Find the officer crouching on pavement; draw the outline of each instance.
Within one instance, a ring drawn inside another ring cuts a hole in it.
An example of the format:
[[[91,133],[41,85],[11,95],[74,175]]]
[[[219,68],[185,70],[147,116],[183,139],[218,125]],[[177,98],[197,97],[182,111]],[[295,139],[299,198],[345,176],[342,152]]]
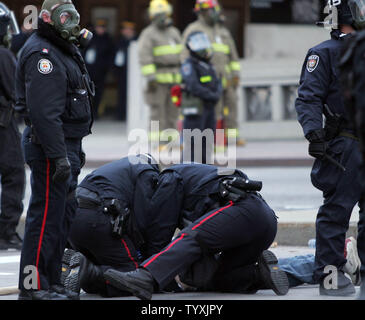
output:
[[[136,271],[125,272],[109,269],[104,273],[104,277],[112,285],[121,290],[126,290],[142,299],[151,299],[153,291],[157,288],[161,290],[166,286],[178,275],[185,273],[204,256],[208,256],[212,260],[215,255],[220,256],[216,267],[210,267],[209,275],[203,272],[199,274],[206,279],[205,283],[212,285],[215,289],[230,292],[250,292],[254,287],[259,288],[259,283],[274,290],[278,295],[287,294],[289,286],[287,276],[276,267],[277,259],[271,254],[266,254],[262,257],[264,251],[268,249],[274,240],[277,230],[277,219],[273,211],[258,193],[262,187],[262,183],[250,181],[244,173],[238,170],[230,170],[224,175],[217,167],[203,164],[185,164],[173,166],[165,170],[160,174],[158,186],[154,196],[160,201],[159,207],[161,216],[164,211],[171,213],[175,211],[180,212],[180,233],[163,250],[142,262]],[[241,276],[240,269],[252,265],[251,277]],[[217,273],[221,281],[215,282],[214,277]],[[259,261],[258,267],[262,272],[257,271],[254,266]]]
[[[217,76],[214,68],[210,61],[213,55],[213,51],[211,43],[207,35],[202,32],[194,32],[187,37],[186,46],[190,53],[190,57],[182,64],[183,88],[181,106],[182,114],[184,117],[183,129],[198,129],[202,132],[207,129],[212,130],[212,142],[208,139],[201,141],[196,141],[192,136],[189,142],[184,140],[183,160],[190,162],[212,163],[210,158],[213,152],[214,144],[214,137],[216,126],[215,107],[222,95],[223,89],[220,81]],[[198,154],[194,153],[194,148],[197,143],[202,143],[203,145],[198,147]]]
[[[66,293],[60,285],[61,263],[69,231],[77,206],[75,195],[78,176],[84,161],[84,155],[82,151],[82,138],[91,133],[92,115],[89,96],[93,94],[92,85],[78,47],[86,43],[93,34],[84,29],[80,33],[80,17],[71,0],[44,0],[37,29],[24,45],[17,68],[16,81],[17,108],[27,114],[26,128],[23,135],[23,145],[26,162],[29,166],[32,174],[31,185],[32,193],[27,215],[23,247],[21,256],[19,284],[19,299],[37,300],[56,299],[67,299]],[[37,278],[36,283],[25,282],[29,266],[35,267]]]
[[[21,250],[22,245],[22,241],[16,232],[16,228],[23,212],[23,201],[25,185],[25,174],[24,161],[21,146],[21,139],[14,113],[15,95],[14,81],[15,77],[16,61],[10,49],[12,35],[10,25],[15,25],[16,21],[11,22],[13,18],[7,7],[0,1],[0,103],[0,165],[1,187],[0,241],[0,250],[15,249]]]
[[[80,184],[77,190],[77,196],[79,207],[70,234],[69,241],[73,249],[79,252],[71,256],[67,250],[64,257],[64,264],[65,270],[64,285],[67,289],[80,293],[80,287],[87,293],[99,294],[105,297],[120,296],[126,295],[126,292],[107,285],[103,277],[104,271],[111,268],[121,271],[134,271],[144,259],[158,252],[169,243],[173,236],[179,220],[179,213],[173,210],[169,212],[159,210],[160,200],[154,196],[158,181],[159,167],[156,162],[148,153],[135,156],[130,156],[105,165],[97,169],[87,176]]]
[[[361,164],[361,156],[358,139],[347,114],[344,103],[344,94],[340,88],[338,64],[342,47],[345,39],[357,29],[363,28],[357,23],[361,16],[363,1],[344,0],[342,1],[329,1],[329,6],[333,11],[332,15],[338,14],[338,25],[332,25],[331,39],[320,44],[309,50],[303,68],[300,82],[299,95],[296,104],[298,119],[303,128],[304,134],[309,142],[309,154],[316,159],[311,174],[312,183],[315,187],[323,192],[324,203],[319,210],[316,222],[316,251],[314,280],[320,283],[320,295],[347,296],[355,293],[355,289],[350,279],[345,276],[343,269],[346,263],[343,252],[350,219],[354,206],[359,202],[361,194],[361,184],[359,172]],[[337,288],[325,285],[325,277],[329,274],[324,272],[327,266],[333,266],[337,268]],[[326,120],[323,128],[323,114]],[[361,205],[361,216],[364,210]]]

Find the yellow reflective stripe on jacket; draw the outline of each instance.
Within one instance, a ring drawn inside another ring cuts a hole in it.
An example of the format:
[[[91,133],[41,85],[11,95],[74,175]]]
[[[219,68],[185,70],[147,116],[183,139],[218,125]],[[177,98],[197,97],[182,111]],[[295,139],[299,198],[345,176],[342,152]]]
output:
[[[179,74],[175,74],[175,83],[180,84],[182,83],[183,79],[182,80],[182,76],[179,72]]]
[[[235,61],[232,61],[230,65],[231,70],[234,71],[239,71],[241,70],[241,66],[239,62]]]
[[[213,50],[216,52],[220,52],[228,55],[229,53],[230,55],[230,47],[227,45],[219,43],[213,43],[212,46],[213,46]]]
[[[171,84],[174,83],[178,84],[182,82],[182,78],[181,74],[165,73],[157,73],[156,75],[156,79],[158,83],[168,84],[171,83]]]
[[[158,46],[153,49],[153,55],[156,56],[172,55],[181,53],[183,49],[183,45],[179,44],[180,45],[170,45]]]
[[[212,81],[212,77],[208,75],[209,76],[204,76],[200,78],[200,82],[203,83],[207,83]]]
[[[154,64],[148,64],[150,65],[146,65],[141,68],[142,70],[142,74],[145,76],[150,75],[156,73],[156,65]]]

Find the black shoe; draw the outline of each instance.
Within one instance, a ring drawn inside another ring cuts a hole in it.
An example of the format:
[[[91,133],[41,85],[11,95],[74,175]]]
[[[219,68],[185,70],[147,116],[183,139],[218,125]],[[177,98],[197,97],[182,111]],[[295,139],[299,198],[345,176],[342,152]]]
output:
[[[79,284],[82,289],[86,292],[90,294],[98,294],[105,295],[107,290],[105,281],[102,269],[98,266],[94,264],[89,260],[84,256],[80,265],[79,274]]]
[[[40,290],[38,291],[21,291],[18,296],[18,300],[63,300],[61,301],[67,300],[71,300],[66,295],[55,293],[57,292],[48,291],[44,290]]]
[[[104,278],[113,286],[117,288],[131,293],[135,296],[143,300],[151,300],[154,289],[155,282],[151,274],[145,269],[141,268],[130,272],[120,272],[116,270],[111,269],[107,270],[104,274]]]
[[[80,294],[67,289],[61,285],[52,285],[49,291],[52,292],[62,295],[66,296],[71,300],[80,300]]]
[[[22,241],[18,234],[14,233],[12,235],[0,238],[0,250],[5,250],[12,249],[21,250],[22,248]]]
[[[263,289],[272,289],[276,294],[281,296],[287,294],[289,290],[289,281],[285,272],[279,269],[277,257],[276,258],[275,254],[268,250],[264,250],[258,261],[259,275],[260,281],[263,285]]]
[[[320,295],[333,296],[348,296],[352,295],[356,293],[355,287],[350,279],[346,277],[342,271],[338,271],[337,276],[337,289],[332,288],[325,288],[325,277],[324,279],[320,281],[320,285],[319,290]]]
[[[65,281],[67,277],[70,273],[72,269],[78,266],[79,266],[81,253],[77,252],[74,250],[70,249],[66,249],[63,256],[62,261],[61,283],[62,287],[63,286],[65,285]]]
[[[78,295],[80,294],[80,271],[81,267],[84,257],[82,254],[71,249],[67,249],[64,255],[62,265],[61,284],[65,289]]]

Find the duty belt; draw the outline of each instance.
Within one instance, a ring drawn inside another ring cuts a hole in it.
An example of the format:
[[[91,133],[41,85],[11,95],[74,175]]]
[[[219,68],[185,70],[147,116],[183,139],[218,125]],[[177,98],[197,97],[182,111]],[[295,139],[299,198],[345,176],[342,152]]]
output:
[[[347,131],[341,131],[339,135],[339,136],[344,137],[346,137],[352,139],[356,141],[359,141],[359,138],[355,135]]]

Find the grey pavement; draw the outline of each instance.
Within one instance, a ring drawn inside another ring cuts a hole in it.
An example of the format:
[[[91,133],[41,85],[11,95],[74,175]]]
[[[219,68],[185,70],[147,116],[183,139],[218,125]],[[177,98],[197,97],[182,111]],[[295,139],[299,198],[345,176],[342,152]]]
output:
[[[270,300],[355,300],[358,294],[348,297],[328,297],[319,295],[318,285],[307,285],[305,284],[295,288],[291,288],[286,296],[277,296],[272,290],[261,290],[252,295],[209,292],[191,292],[175,294],[169,293],[153,295],[153,300],[165,301],[180,300],[209,300]],[[0,300],[17,300],[17,293],[14,292],[14,289],[17,285],[19,271],[18,267],[20,256],[19,252],[0,252],[0,288],[7,287],[12,287],[12,294],[0,295]],[[282,246],[270,248],[276,254],[278,258],[285,258],[300,255],[314,254],[314,249],[306,247]],[[81,296],[81,300],[122,300],[126,301],[139,299],[134,297],[112,298],[103,298],[97,295],[90,295],[82,291]],[[357,292],[360,290],[356,286]]]

